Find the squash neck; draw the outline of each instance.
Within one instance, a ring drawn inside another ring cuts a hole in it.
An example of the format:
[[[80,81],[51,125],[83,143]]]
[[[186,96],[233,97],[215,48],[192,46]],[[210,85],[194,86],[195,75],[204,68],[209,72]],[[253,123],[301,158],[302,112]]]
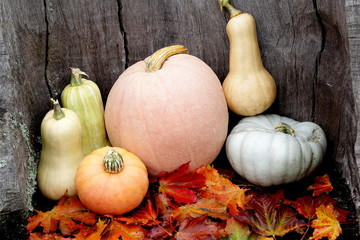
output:
[[[59,120],[65,117],[65,115],[58,101],[59,100],[54,100],[52,97],[51,100],[53,104],[53,111],[54,109],[53,117],[55,120]]]
[[[243,13],[239,10],[235,8],[230,4],[230,0],[218,0],[219,4],[221,8],[221,9],[226,8],[227,10],[230,14],[230,18],[236,17],[237,16]]]
[[[71,75],[71,79],[70,84],[72,86],[79,86],[83,84],[82,76],[87,76],[88,78],[88,75],[84,72],[82,71],[78,68],[70,68],[72,73]]]
[[[122,171],[122,170],[124,166],[124,162],[121,154],[115,150],[114,149],[110,149],[105,155],[103,160],[104,166],[104,170],[108,173],[116,174]]]
[[[188,54],[189,53],[188,49],[181,45],[173,45],[171,46],[165,47],[160,49],[151,55],[148,59],[146,65],[146,72],[154,72],[160,70],[164,62],[170,57],[177,54],[184,53]]]

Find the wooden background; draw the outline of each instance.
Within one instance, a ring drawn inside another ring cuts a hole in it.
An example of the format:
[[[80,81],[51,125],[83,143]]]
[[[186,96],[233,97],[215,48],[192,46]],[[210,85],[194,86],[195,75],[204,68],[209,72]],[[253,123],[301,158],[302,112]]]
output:
[[[80,67],[100,86],[105,103],[107,94],[119,75],[130,65],[148,56],[156,50],[168,45],[181,44],[187,47],[191,53],[205,61],[215,72],[222,82],[228,72],[228,41],[224,30],[229,14],[220,11],[217,0],[66,0],[62,1],[46,0],[1,0],[0,5],[0,191],[0,212],[5,220],[14,211],[26,211],[33,208],[33,195],[36,190],[35,179],[41,145],[40,124],[44,115],[51,108],[50,97],[59,98],[62,90],[69,82],[70,74],[69,67]],[[278,88],[278,95],[276,101],[269,111],[296,119],[316,122],[325,130],[329,143],[327,156],[323,167],[344,184],[355,209],[360,217],[360,146],[359,135],[360,72],[359,68],[360,40],[360,0],[299,0],[295,1],[275,0],[232,0],[233,5],[243,11],[253,14],[257,22],[258,37],[264,65],[275,78]],[[238,122],[240,117],[230,113],[230,129]],[[222,156],[216,161],[225,161]]]

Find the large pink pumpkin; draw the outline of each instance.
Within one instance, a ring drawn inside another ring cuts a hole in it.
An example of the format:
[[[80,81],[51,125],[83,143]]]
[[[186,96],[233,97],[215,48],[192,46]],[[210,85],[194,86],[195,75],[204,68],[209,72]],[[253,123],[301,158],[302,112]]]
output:
[[[161,49],[145,60],[137,62],[123,72],[113,86],[108,96],[105,109],[105,122],[111,145],[124,148],[138,156],[146,165],[150,175],[156,175],[163,171],[173,171],[181,165],[190,161],[190,170],[213,162],[221,150],[227,136],[228,124],[228,110],[224,94],[219,79],[209,66],[197,57],[187,54],[187,49],[177,45]]]

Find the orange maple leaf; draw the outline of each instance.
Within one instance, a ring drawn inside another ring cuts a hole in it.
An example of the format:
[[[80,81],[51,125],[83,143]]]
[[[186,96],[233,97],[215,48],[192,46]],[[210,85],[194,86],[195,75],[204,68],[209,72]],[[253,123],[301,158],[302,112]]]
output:
[[[201,192],[200,196],[204,198],[214,198],[220,203],[228,207],[232,215],[237,215],[237,207],[245,208],[244,207],[249,200],[245,193],[248,189],[241,188],[237,185],[232,183],[228,178],[222,177],[216,169],[208,164],[208,166],[204,166],[198,169],[197,168],[197,172],[205,176],[206,180],[205,182],[206,188]]]
[[[329,205],[321,205],[316,209],[316,213],[317,219],[313,220],[311,224],[311,227],[315,229],[313,233],[313,236],[309,239],[320,239],[324,237],[328,237],[329,240],[335,240],[342,233],[342,229],[337,218],[338,217],[333,205],[331,204],[327,204]]]
[[[195,218],[200,217],[204,215],[224,220],[230,217],[228,213],[227,212],[227,207],[222,204],[219,202],[214,198],[208,199],[204,198],[200,198],[195,204],[187,204],[178,208],[173,210],[171,214],[173,218],[174,218],[180,222],[189,217],[191,218]]]
[[[95,227],[95,228],[91,234],[88,234],[85,236],[80,232],[74,235],[78,240],[97,240],[101,239],[103,233],[105,228],[107,227],[108,221],[106,220],[102,220],[100,218]]]
[[[313,195],[313,196],[317,196],[321,194],[322,193],[328,193],[332,191],[333,189],[333,187],[330,181],[330,178],[328,174],[324,174],[326,175],[316,177],[315,179],[315,183],[307,188],[309,189],[307,190],[314,190]]]
[[[157,219],[158,215],[158,212],[156,207],[153,202],[150,198],[146,198],[141,206],[136,209],[129,214],[128,215],[118,216],[115,218],[116,220],[126,222],[126,224],[130,224],[145,225],[149,226],[156,225],[161,223],[162,222]]]
[[[77,197],[70,197],[72,198],[63,197],[54,208],[50,211],[44,212],[35,210],[37,214],[27,219],[28,223],[26,227],[28,232],[28,233],[32,232],[35,228],[39,226],[43,227],[43,233],[49,233],[54,232],[58,229],[65,235],[69,235],[75,231],[86,227],[86,225],[96,225],[96,215],[88,210],[80,201]]]
[[[105,239],[119,239],[120,236],[122,240],[140,240],[144,239],[145,235],[146,232],[144,228],[138,225],[128,224],[122,223],[118,221],[112,221],[109,225],[109,226],[106,233],[104,233]]]
[[[30,233],[28,240],[71,240],[75,238],[65,238],[62,236],[56,233],[47,233],[49,234],[36,232],[34,233]]]

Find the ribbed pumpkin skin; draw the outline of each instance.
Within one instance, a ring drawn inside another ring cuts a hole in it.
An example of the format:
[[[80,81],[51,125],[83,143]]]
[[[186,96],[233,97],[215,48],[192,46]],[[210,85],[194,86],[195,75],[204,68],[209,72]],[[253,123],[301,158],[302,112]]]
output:
[[[104,215],[108,214],[113,215],[120,215],[135,209],[141,203],[147,192],[149,183],[148,178],[148,174],[145,166],[141,160],[132,153],[125,150],[125,149],[113,147],[102,147],[104,148],[97,149],[83,159],[78,167],[75,180],[77,194],[82,203],[89,209],[97,213]],[[118,173],[109,173],[104,170],[104,166],[103,159],[108,150],[114,149],[121,154],[124,161],[124,168]]]
[[[72,110],[77,113],[81,121],[83,131],[82,140],[83,151],[86,156],[94,150],[109,145],[108,141],[105,128],[104,115],[104,107],[100,91],[97,85],[93,81],[85,79],[82,79],[82,84],[78,86],[71,86],[70,84],[65,87],[61,95],[62,103],[64,107]]]
[[[326,150],[327,144],[325,134],[321,128],[316,124],[311,122],[299,122],[289,118],[273,114],[269,114],[243,118],[232,130],[227,139],[226,144],[226,153],[230,163],[235,171],[250,182],[262,186],[268,186],[284,184],[300,180],[313,172],[320,164]],[[295,136],[275,131],[274,128],[279,122],[284,122],[290,125],[295,132]]]
[[[190,161],[190,169],[213,162],[219,153],[226,139],[228,124],[228,111],[221,84],[215,73],[201,60],[191,55],[185,54],[178,54],[167,59],[160,70],[150,73],[145,72],[145,61],[141,61],[133,65],[121,74],[109,93],[105,109],[105,120],[109,138],[112,145],[123,147],[140,157],[147,167],[150,174],[155,175],[162,171],[170,171],[174,170],[184,163]]]

